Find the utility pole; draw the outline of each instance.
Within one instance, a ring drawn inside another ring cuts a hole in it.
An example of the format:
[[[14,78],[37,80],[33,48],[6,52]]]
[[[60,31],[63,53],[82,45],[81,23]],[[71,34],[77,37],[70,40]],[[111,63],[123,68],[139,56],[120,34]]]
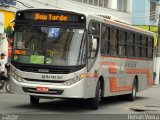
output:
[[[159,83],[159,79],[160,71],[160,13],[159,15],[158,28],[158,36],[157,47],[155,59],[154,63],[155,65],[154,64],[156,75],[154,83],[156,85],[160,84]]]

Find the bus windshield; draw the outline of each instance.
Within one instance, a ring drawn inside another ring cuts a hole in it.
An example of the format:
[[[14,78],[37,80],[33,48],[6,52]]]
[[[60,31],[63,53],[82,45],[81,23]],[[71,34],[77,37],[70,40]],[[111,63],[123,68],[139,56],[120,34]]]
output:
[[[13,50],[13,55],[12,60],[19,63],[34,64],[43,64],[59,66],[69,66],[84,65],[86,62],[85,54],[86,52],[85,31],[85,28],[57,27],[53,27],[25,26],[16,26],[15,29],[14,41]]]

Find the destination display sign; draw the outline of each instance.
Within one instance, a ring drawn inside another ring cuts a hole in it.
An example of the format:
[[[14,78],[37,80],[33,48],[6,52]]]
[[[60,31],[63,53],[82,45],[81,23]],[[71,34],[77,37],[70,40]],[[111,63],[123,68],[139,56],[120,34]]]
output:
[[[75,14],[68,12],[69,13],[63,12],[65,13],[61,12],[55,12],[57,11],[53,12],[33,12],[24,11],[20,12],[17,12],[16,15],[16,20],[23,20],[38,21],[45,21],[58,22],[62,22],[77,23],[84,23],[86,22],[86,18],[85,15],[79,14],[73,13]]]

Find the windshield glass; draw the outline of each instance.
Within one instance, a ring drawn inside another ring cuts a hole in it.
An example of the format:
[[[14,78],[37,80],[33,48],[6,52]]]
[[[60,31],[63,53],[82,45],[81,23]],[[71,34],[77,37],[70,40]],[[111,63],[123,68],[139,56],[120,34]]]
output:
[[[13,61],[21,63],[36,64],[59,65],[57,66],[69,66],[84,65],[86,61],[85,57],[86,43],[84,38],[85,34],[85,29],[81,28],[68,28],[62,27],[64,28],[58,27],[45,27],[17,26],[19,27],[15,27],[15,31],[14,44],[13,49],[14,51],[12,59]]]

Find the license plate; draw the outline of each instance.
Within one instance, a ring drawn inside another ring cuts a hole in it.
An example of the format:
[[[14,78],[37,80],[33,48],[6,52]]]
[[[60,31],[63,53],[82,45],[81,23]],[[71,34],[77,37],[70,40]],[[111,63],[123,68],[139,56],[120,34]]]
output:
[[[49,88],[45,87],[37,87],[36,90],[36,92],[43,92],[44,93],[49,92]]]

